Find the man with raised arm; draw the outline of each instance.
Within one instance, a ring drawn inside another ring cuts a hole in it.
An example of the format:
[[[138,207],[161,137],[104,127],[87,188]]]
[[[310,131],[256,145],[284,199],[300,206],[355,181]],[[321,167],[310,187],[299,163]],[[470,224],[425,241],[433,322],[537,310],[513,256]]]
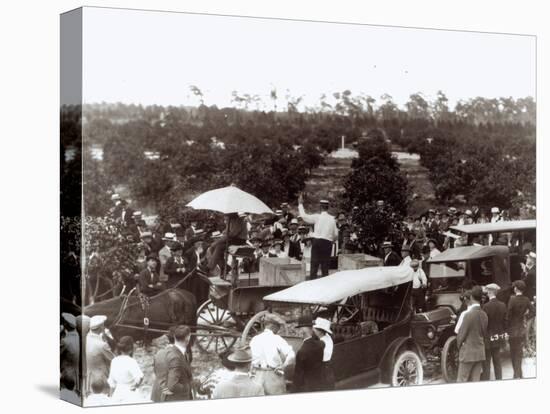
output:
[[[322,276],[328,276],[329,265],[333,244],[338,238],[338,231],[335,218],[328,213],[329,203],[327,200],[320,200],[320,206],[321,212],[318,214],[307,214],[304,209],[303,204],[303,197],[301,193],[298,200],[298,206],[300,217],[307,223],[314,225],[314,229],[311,254],[311,258],[310,279],[317,279],[319,265],[321,268]]]

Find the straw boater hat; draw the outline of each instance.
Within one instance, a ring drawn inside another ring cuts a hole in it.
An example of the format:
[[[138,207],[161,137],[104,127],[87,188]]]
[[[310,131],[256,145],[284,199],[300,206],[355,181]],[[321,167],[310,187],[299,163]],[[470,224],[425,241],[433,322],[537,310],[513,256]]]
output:
[[[493,207],[492,206],[491,211],[492,214],[496,214],[500,213],[500,211],[498,207]]]
[[[471,210],[469,209],[468,208],[465,212],[466,215],[468,216],[472,216],[473,214]]]
[[[142,239],[148,237],[152,237],[152,232],[150,231],[145,231],[141,233],[140,238]]]
[[[219,231],[215,231],[211,233],[211,238],[218,238],[222,236],[222,233]]]
[[[142,212],[140,211],[134,211],[132,215],[134,217],[142,216]]]
[[[63,319],[71,328],[75,328],[76,326],[76,317],[73,315],[69,313],[62,313],[61,315]]]
[[[116,201],[120,200],[120,195],[117,193],[115,193],[111,195],[111,199],[112,201]]]
[[[328,200],[324,199],[322,199],[321,201],[320,199],[320,204],[322,205],[326,205],[328,206],[330,204]]]
[[[281,216],[283,215],[283,211],[281,210],[276,210],[275,213],[277,216]]]
[[[390,241],[386,241],[382,243],[382,248],[392,248],[392,243]]]
[[[177,241],[177,237],[176,234],[172,233],[165,233],[164,237],[161,239],[164,241]]]
[[[297,218],[293,218],[290,222],[290,224],[296,224],[298,225],[299,223]]]
[[[537,256],[535,252],[528,252],[530,253],[526,254],[526,257],[529,257],[533,259],[536,259]]]
[[[108,318],[104,315],[95,315],[97,316],[93,316],[90,320],[90,329],[98,328],[99,327],[104,324],[107,319]]]
[[[319,329],[329,334],[333,334],[330,328],[330,321],[326,319],[319,317],[315,319],[313,326],[313,328]]]

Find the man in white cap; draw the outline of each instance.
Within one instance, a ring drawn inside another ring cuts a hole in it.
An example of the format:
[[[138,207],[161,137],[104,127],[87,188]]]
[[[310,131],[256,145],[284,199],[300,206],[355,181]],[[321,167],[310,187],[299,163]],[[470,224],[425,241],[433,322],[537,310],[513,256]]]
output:
[[[328,276],[329,264],[333,246],[333,242],[337,241],[338,235],[338,231],[335,218],[328,213],[329,203],[327,200],[321,200],[320,203],[321,214],[307,214],[304,209],[303,202],[303,196],[301,193],[298,200],[299,213],[305,223],[314,224],[314,229],[311,254],[311,258],[310,279],[316,279],[318,275],[318,270],[321,266],[322,276]]]
[[[491,217],[490,221],[491,223],[495,223],[503,220],[500,214],[500,209],[497,207],[492,207],[491,210]]]
[[[250,348],[252,355],[252,365],[256,373],[256,379],[262,385],[266,395],[277,395],[286,393],[286,384],[284,374],[285,368],[291,365],[295,359],[295,354],[291,346],[282,337],[277,334],[283,321],[273,315],[266,315],[264,324],[265,328],[263,332],[253,337],[250,343]]]
[[[87,384],[91,384],[96,378],[101,378],[107,381],[109,375],[111,360],[115,357],[110,347],[103,337],[105,327],[104,324],[107,318],[105,315],[95,315],[90,320],[90,331],[87,335],[86,340],[86,365],[87,371],[86,375],[87,379]]]
[[[335,387],[335,378],[333,369],[331,363],[334,346],[333,340],[331,336],[333,334],[330,327],[331,325],[330,321],[324,318],[318,317],[314,320],[313,329],[314,333],[324,344],[323,356],[324,378],[324,383],[323,390],[333,390]]]
[[[493,364],[496,380],[502,379],[502,368],[500,356],[501,347],[505,344],[505,329],[507,308],[504,303],[498,300],[496,296],[500,288],[497,284],[492,283],[485,286],[485,290],[489,300],[482,306],[482,310],[486,313],[488,318],[487,333],[485,340],[485,350],[486,358],[483,365],[483,371],[481,376],[481,380],[489,380],[490,376],[491,360]]]
[[[61,375],[68,373],[76,380],[75,391],[78,391],[79,387],[80,371],[80,338],[76,328],[76,317],[69,313],[62,313],[62,322],[65,332],[65,336],[61,339],[60,354],[60,363]]]

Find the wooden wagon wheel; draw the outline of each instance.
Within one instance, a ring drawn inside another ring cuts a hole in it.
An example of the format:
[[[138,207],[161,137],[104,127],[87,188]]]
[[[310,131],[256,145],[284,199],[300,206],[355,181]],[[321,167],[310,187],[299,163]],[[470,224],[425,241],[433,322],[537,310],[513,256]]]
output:
[[[444,380],[448,383],[453,383],[457,381],[459,358],[458,359],[459,354],[456,340],[456,336],[453,335],[447,339],[443,347],[441,354],[441,367],[442,373]]]
[[[217,307],[211,300],[207,300],[197,309],[197,323],[195,343],[201,352],[208,353],[215,353],[219,354],[231,349],[237,340],[237,336],[234,334],[237,323],[235,319],[228,310]]]
[[[241,343],[244,344],[248,343],[251,338],[260,333],[264,330],[265,326],[265,317],[268,315],[274,315],[278,317],[282,320],[285,320],[281,315],[275,312],[271,312],[268,310],[264,310],[254,315],[246,324],[241,336]],[[279,334],[288,335],[288,330],[286,324],[281,326]]]

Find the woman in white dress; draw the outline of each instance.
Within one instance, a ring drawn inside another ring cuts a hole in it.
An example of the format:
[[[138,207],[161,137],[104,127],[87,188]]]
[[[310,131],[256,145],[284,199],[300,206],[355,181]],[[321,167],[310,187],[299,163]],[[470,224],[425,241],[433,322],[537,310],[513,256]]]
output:
[[[144,402],[143,398],[140,397],[136,390],[143,380],[143,374],[136,360],[132,357],[134,346],[133,339],[129,336],[122,337],[117,345],[118,355],[111,362],[110,372],[108,382],[112,391],[111,399],[113,404],[128,403]]]

